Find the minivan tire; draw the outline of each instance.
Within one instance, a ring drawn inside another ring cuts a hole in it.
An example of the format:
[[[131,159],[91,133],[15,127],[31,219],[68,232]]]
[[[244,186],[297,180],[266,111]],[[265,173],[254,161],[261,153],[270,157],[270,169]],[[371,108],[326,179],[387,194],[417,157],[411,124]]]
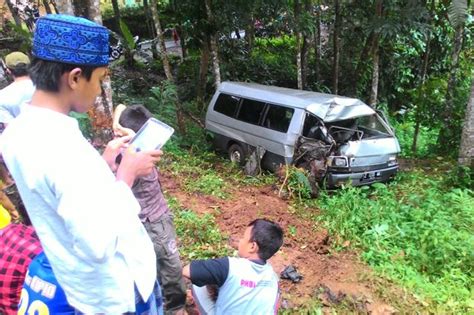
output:
[[[241,166],[244,166],[246,161],[245,157],[245,153],[241,145],[235,143],[231,145],[228,150],[229,158],[231,161],[232,162],[237,164]]]

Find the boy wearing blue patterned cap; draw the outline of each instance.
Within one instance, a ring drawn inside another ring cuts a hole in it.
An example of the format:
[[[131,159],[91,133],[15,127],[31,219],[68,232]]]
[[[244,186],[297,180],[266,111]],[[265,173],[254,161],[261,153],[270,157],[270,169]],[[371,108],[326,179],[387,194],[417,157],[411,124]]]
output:
[[[161,151],[134,152],[126,148],[127,137],[110,141],[101,157],[82,135],[75,120],[67,115],[70,111],[86,112],[101,92],[101,80],[107,75],[108,51],[108,30],[86,19],[62,15],[49,15],[38,20],[33,41],[33,58],[30,69],[31,77],[37,89],[32,98],[31,105],[10,124],[3,134],[2,147],[5,161],[17,185],[22,198],[58,281],[64,290],[69,303],[80,313],[95,314],[118,314],[135,312],[135,299],[149,300],[155,288],[156,270],[155,256],[152,244],[138,217],[140,208],[130,189],[136,177],[149,174],[161,155]],[[115,163],[116,155],[123,150],[120,166]],[[160,309],[156,306],[149,314],[156,314]]]

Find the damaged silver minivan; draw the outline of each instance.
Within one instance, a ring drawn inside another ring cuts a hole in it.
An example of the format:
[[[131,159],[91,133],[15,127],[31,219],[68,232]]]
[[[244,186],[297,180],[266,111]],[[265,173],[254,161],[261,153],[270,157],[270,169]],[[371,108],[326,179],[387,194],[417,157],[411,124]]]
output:
[[[374,109],[357,99],[307,91],[248,83],[232,82],[223,82],[219,87],[209,105],[206,117],[206,129],[213,134],[216,148],[228,152],[230,160],[244,165],[247,158],[256,152],[262,168],[274,170],[282,164],[293,164],[307,169],[313,182],[325,182],[328,187],[333,187],[349,181],[355,186],[386,181],[394,177],[398,169],[397,155],[400,151],[400,147],[392,129],[383,115],[379,115]]]

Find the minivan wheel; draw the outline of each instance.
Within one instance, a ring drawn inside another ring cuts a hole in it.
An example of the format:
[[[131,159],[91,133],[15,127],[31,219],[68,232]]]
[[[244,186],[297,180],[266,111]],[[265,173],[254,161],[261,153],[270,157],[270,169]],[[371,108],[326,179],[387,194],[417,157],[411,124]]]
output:
[[[245,156],[244,151],[240,145],[238,144],[232,144],[229,148],[228,152],[231,162],[235,163],[241,166],[245,165]]]

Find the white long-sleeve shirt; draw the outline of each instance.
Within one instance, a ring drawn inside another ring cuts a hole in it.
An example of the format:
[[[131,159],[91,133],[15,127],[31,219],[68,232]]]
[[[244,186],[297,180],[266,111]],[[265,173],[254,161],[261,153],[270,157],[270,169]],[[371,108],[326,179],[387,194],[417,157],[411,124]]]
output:
[[[18,187],[22,199],[59,283],[63,288],[70,304],[84,313],[118,314],[135,310],[134,282],[145,301],[150,295],[156,279],[156,262],[152,243],[138,217],[140,208],[129,187],[123,182],[117,180],[104,160],[82,135],[76,120],[60,113],[33,106],[26,106],[22,112],[7,128],[3,134],[1,145],[4,159]]]

